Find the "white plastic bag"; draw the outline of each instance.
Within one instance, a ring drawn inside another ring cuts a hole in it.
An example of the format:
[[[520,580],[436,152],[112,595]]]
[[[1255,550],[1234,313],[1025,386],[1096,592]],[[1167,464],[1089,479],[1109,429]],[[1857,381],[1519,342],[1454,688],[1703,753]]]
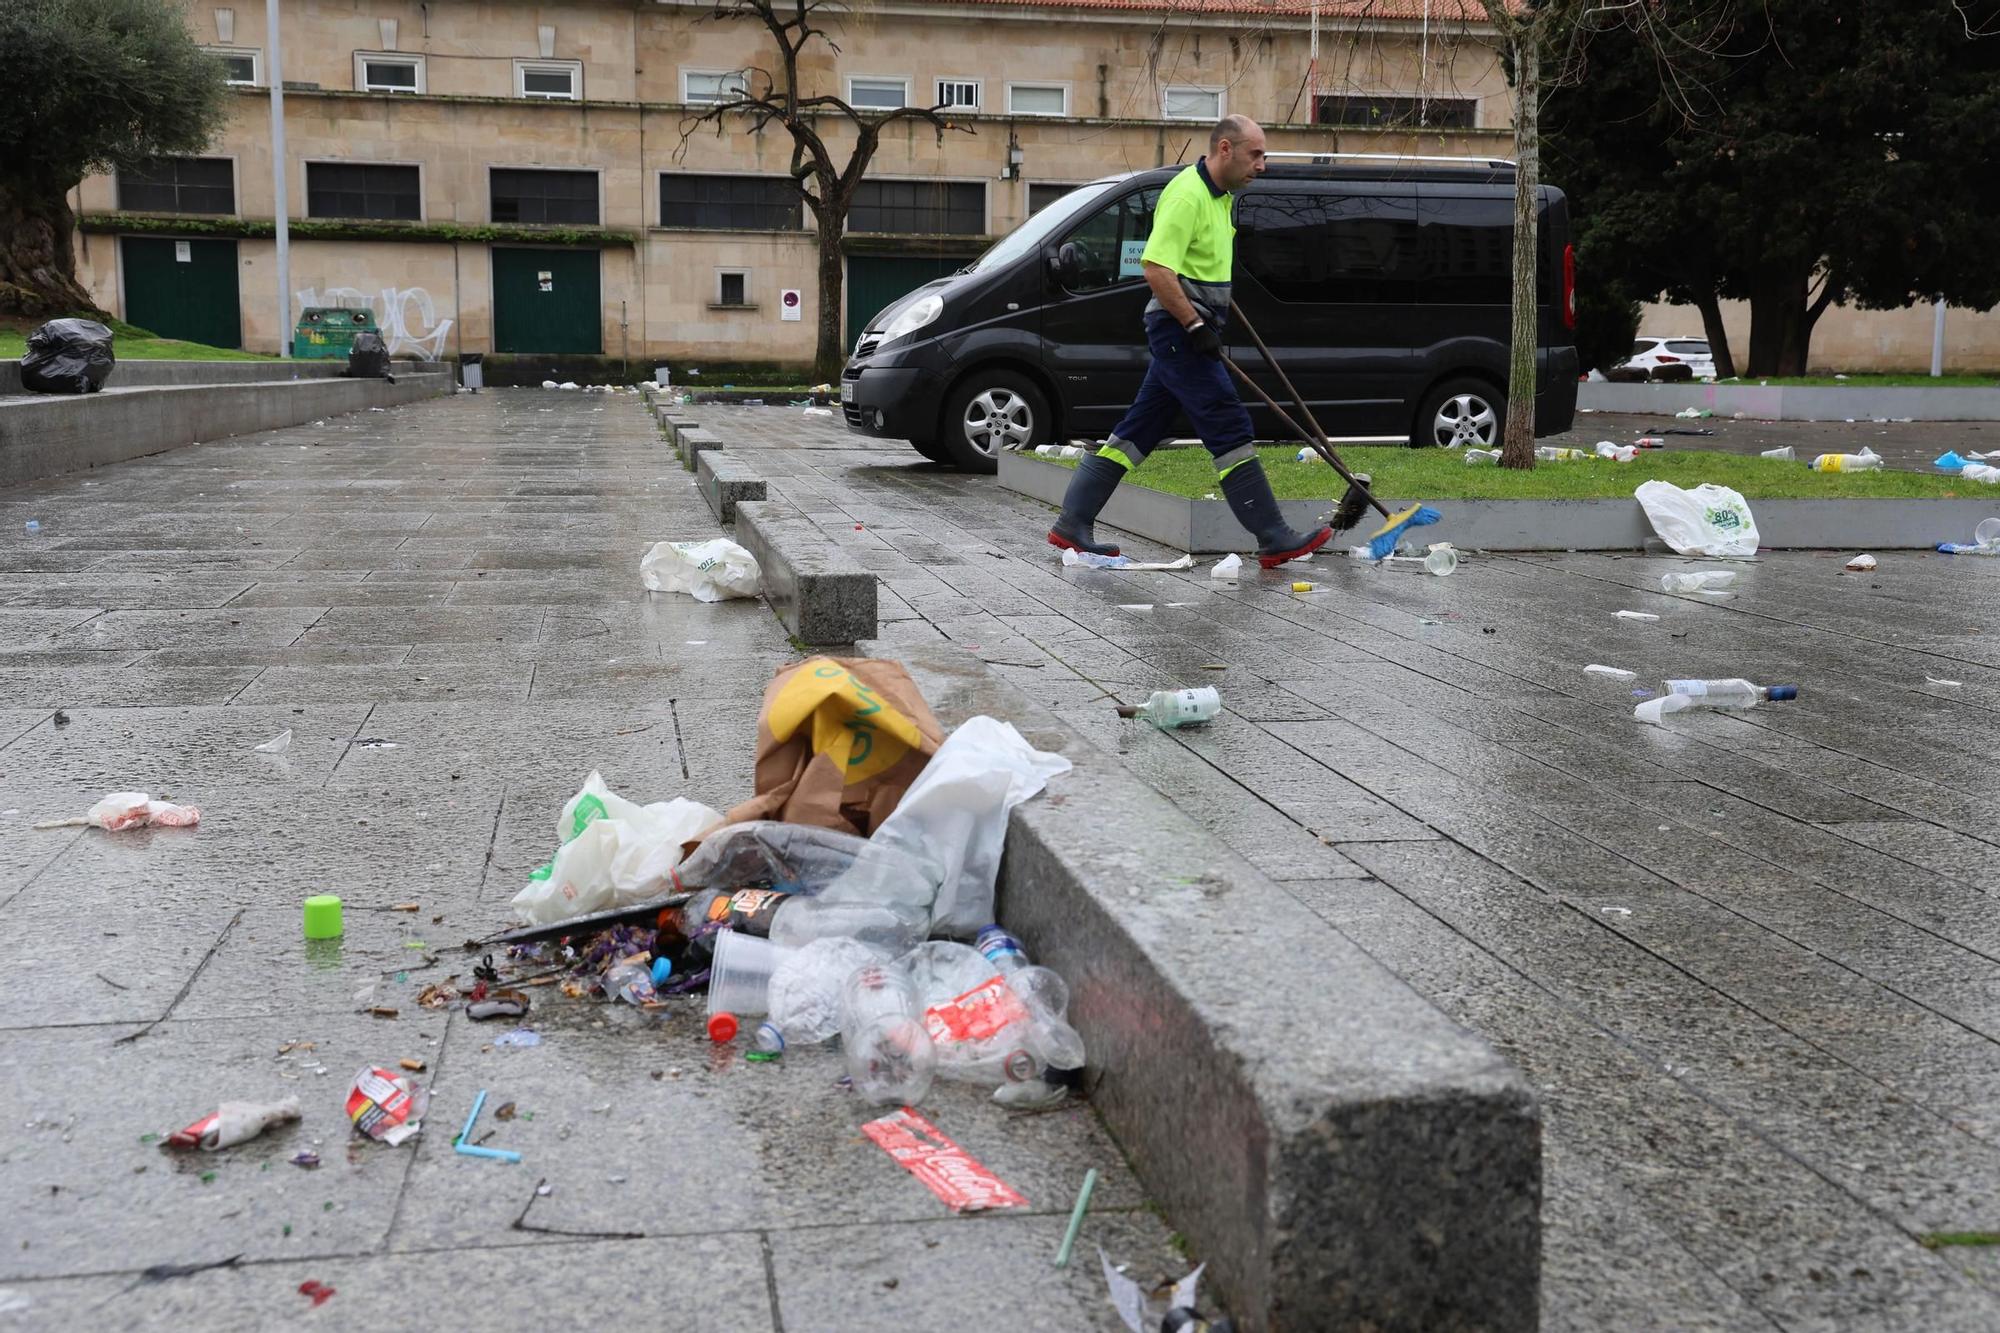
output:
[[[940,865],[942,872],[932,923],[932,933],[969,937],[994,920],[994,890],[1010,810],[1040,791],[1050,779],[1072,769],[1069,759],[1033,748],[1011,724],[981,715],[965,722],[947,738],[870,839]]]
[[[1714,557],[1753,557],[1758,547],[1758,531],[1747,501],[1734,489],[1707,483],[1688,491],[1665,481],[1653,480],[1642,484],[1634,491],[1657,535],[1678,554]]]
[[[666,891],[668,873],[680,863],[683,844],[721,822],[722,816],[711,808],[685,798],[639,806],[612,793],[594,770],[580,791],[565,804],[556,829],[562,844],[553,860],[530,874],[529,882],[511,902],[517,917],[526,924],[549,924],[576,916],[640,902]]]
[[[644,586],[654,591],[687,592],[703,602],[758,596],[761,572],[752,553],[724,537],[701,542],[661,542],[654,545],[642,558],[641,571]]]

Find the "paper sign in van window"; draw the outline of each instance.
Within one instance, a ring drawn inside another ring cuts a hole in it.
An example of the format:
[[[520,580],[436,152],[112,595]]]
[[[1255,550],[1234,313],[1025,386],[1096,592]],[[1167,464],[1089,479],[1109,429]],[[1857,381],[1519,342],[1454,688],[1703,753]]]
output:
[[[1128,277],[1143,276],[1142,256],[1146,245],[1146,240],[1128,240],[1121,243],[1120,277]]]

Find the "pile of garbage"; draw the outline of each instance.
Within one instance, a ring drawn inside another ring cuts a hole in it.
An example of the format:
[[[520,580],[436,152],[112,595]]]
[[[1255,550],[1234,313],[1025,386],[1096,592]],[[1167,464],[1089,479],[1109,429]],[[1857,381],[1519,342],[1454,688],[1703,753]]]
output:
[[[788,1050],[839,1040],[854,1091],[873,1104],[915,1105],[939,1078],[989,1086],[1005,1106],[1038,1106],[1063,1099],[1086,1061],[1081,1040],[1066,1019],[1068,987],[994,922],[995,887],[1009,812],[1071,766],[1066,758],[1034,749],[1008,722],[975,716],[946,736],[904,668],[895,662],[817,657],[780,672],[767,689],[757,731],[754,794],[725,814],[685,797],[641,805],[618,795],[594,771],[558,814],[553,858],[532,872],[510,906],[523,927],[482,943],[504,952],[506,971],[557,976],[558,993],[659,1011],[692,992],[706,992],[706,1034],[713,1043],[742,1042],[749,1060],[778,1059]],[[473,989],[442,998],[471,1007],[514,996],[505,1018],[526,1013],[526,996],[499,983],[499,967]]]

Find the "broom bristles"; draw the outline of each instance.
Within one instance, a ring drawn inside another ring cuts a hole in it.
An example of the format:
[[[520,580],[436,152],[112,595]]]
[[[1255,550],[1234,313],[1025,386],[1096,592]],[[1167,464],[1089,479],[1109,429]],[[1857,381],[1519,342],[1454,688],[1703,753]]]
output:
[[[1351,483],[1344,493],[1336,510],[1327,523],[1335,533],[1345,532],[1355,527],[1367,512],[1369,496],[1366,486],[1373,480],[1369,474],[1357,473],[1355,479],[1356,484]]]
[[[1370,559],[1383,560],[1394,552],[1399,538],[1408,527],[1436,524],[1442,516],[1439,510],[1419,504],[1392,516],[1368,541]]]

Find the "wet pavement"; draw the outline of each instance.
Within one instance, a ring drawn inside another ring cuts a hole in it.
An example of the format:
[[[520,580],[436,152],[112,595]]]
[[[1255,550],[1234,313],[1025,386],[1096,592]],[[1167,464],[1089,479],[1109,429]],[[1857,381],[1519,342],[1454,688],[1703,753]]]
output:
[[[707,604],[641,589],[638,558],[651,541],[715,536],[714,520],[633,397],[500,391],[342,417],[0,491],[0,1205],[0,1327],[276,1328],[314,1319],[455,1321],[445,1310],[476,1300],[478,1328],[544,1330],[578,1313],[682,1330],[948,1328],[1005,1296],[1011,1329],[1117,1329],[1091,1247],[1100,1243],[1146,1282],[1188,1267],[1088,1106],[1011,1117],[976,1090],[942,1084],[923,1105],[930,1119],[1030,1200],[1026,1212],[956,1218],[858,1131],[877,1114],[841,1088],[837,1054],[802,1050],[763,1066],[699,1037],[699,1002],[679,1004],[661,1021],[536,989],[534,1048],[497,1045],[501,1029],[414,1003],[422,987],[475,962],[457,946],[504,923],[507,901],[554,848],[557,811],[593,768],[626,797],[729,805],[750,792],[755,715],[766,679],[797,653],[761,602]],[[357,1069],[420,1059],[432,1106],[418,1141],[392,1149],[351,1136],[341,1105]],[[223,1153],[169,1157],[154,1140],[229,1101],[300,1097],[305,1120]],[[31,827],[134,787],[200,805],[200,828],[120,833]],[[330,946],[301,940],[300,900],[327,891],[346,899],[346,936]],[[491,1145],[523,1152],[519,1166],[453,1154],[452,1139],[482,1089]],[[1101,1172],[1076,1264],[1050,1266],[1085,1170]],[[233,1266],[168,1278],[146,1269],[234,1260]],[[294,739],[282,757],[253,749],[288,728]],[[339,1293],[315,1314],[302,1281]],[[288,1161],[305,1147],[324,1161],[311,1171]]]
[[[1060,712],[1433,1001],[1502,1048],[1542,1089],[1546,1117],[1545,1326],[1550,1329],[1982,1329],[2000,1326],[1993,1249],[1949,1243],[1956,1233],[2000,1232],[2000,840],[1994,830],[2000,677],[2000,561],[1887,552],[1873,575],[1845,574],[1845,553],[1777,553],[1747,564],[1730,597],[1665,595],[1662,572],[1721,563],[1587,554],[1469,558],[1450,579],[1329,559],[1228,585],[1188,574],[1064,571],[1044,542],[1048,508],[786,409],[705,409],[701,420],[883,579],[881,653],[955,643]],[[1634,692],[1674,675],[1798,684],[1800,699],[1740,714],[1682,713],[1660,729],[1633,722]],[[1218,686],[1226,711],[1210,727],[1165,735],[1113,714],[1153,689]],[[1804,453],[1854,448],[1860,427],[1712,423],[1737,445],[1778,429]],[[1939,426],[1870,426],[1919,447]],[[1591,662],[1635,671],[1629,682],[1584,673]],[[1133,540],[1141,559],[1174,554]]]

